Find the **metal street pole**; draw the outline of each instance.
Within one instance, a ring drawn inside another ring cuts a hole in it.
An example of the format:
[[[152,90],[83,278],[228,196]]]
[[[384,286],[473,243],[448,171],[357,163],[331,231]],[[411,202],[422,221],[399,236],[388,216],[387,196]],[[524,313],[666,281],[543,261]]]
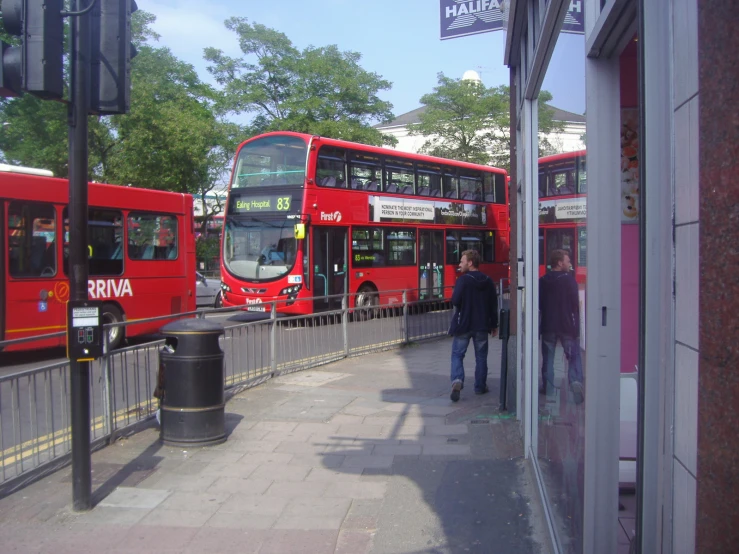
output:
[[[88,163],[88,130],[87,119],[89,100],[90,41],[90,12],[70,17],[72,41],[71,72],[72,76],[71,99],[69,106],[69,259],[70,300],[87,301],[88,263],[87,251],[88,205],[87,183]],[[90,362],[80,362],[70,359],[73,501],[73,510],[84,511],[91,509],[92,499],[90,439]],[[75,0],[74,5],[77,12],[82,11],[86,6],[82,0]]]

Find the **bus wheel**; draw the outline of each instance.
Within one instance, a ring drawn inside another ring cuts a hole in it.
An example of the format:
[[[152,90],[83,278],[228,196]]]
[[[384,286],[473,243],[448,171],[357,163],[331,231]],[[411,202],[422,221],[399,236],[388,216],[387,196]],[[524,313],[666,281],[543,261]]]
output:
[[[362,308],[355,313],[356,318],[361,321],[371,319],[379,315],[379,309],[373,308],[379,304],[379,300],[377,292],[371,285],[363,285],[359,290],[355,302],[355,307]]]
[[[123,322],[123,317],[119,308],[111,304],[104,304],[103,309],[102,323],[105,324],[119,323]],[[108,347],[109,351],[116,349],[121,344],[124,333],[124,327],[115,327],[107,329],[108,339]]]

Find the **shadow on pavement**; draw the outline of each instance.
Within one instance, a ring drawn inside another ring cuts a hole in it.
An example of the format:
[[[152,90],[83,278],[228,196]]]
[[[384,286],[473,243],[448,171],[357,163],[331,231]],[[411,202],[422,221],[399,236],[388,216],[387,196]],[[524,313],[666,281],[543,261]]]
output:
[[[362,480],[388,482],[383,505],[378,517],[373,551],[387,553],[450,553],[462,552],[535,554],[542,551],[540,531],[534,531],[530,503],[533,489],[527,477],[517,422],[511,415],[499,412],[498,396],[499,374],[499,348],[492,348],[492,338],[489,359],[488,395],[475,395],[472,391],[470,375],[474,361],[471,347],[466,362],[468,388],[463,389],[461,401],[453,404],[449,398],[448,357],[430,362],[424,349],[431,348],[441,353],[443,346],[416,345],[398,351],[403,371],[378,371],[376,376],[390,382],[402,381],[410,382],[410,387],[386,388],[381,391],[381,399],[386,405],[385,409],[364,417],[363,424],[387,422],[381,437],[331,437],[335,443],[329,454],[357,458],[357,453],[370,453],[362,470]],[[452,342],[442,341],[448,348],[443,352],[450,354]],[[334,471],[354,471],[342,465]]]

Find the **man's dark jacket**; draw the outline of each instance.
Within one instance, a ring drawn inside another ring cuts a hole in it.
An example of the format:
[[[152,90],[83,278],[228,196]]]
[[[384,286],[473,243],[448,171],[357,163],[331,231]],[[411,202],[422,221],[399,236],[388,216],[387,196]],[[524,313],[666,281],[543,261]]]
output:
[[[497,293],[493,281],[487,276],[479,271],[469,271],[460,276],[456,282],[452,297],[452,303],[456,309],[449,330],[449,335],[459,335],[469,332],[484,331],[488,333],[498,327],[497,300]]]
[[[554,333],[566,335],[572,337],[579,337],[580,333],[579,301],[578,286],[574,278],[568,271],[550,271],[539,279],[539,307],[541,315],[540,333]]]

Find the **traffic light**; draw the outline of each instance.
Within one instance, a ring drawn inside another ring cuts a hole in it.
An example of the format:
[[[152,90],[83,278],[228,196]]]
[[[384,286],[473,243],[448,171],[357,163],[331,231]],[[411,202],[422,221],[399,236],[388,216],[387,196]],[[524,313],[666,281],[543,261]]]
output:
[[[0,77],[0,93],[4,96],[16,96],[25,91],[45,99],[61,99],[63,94],[63,53],[64,39],[62,14],[63,0],[2,0],[1,5],[4,27],[10,35],[18,36],[20,40],[20,47],[2,43],[2,68]]]
[[[97,115],[126,114],[130,108],[130,61],[137,54],[131,42],[131,14],[138,9],[134,0],[97,0],[92,12],[91,77],[91,93],[90,112]]]

